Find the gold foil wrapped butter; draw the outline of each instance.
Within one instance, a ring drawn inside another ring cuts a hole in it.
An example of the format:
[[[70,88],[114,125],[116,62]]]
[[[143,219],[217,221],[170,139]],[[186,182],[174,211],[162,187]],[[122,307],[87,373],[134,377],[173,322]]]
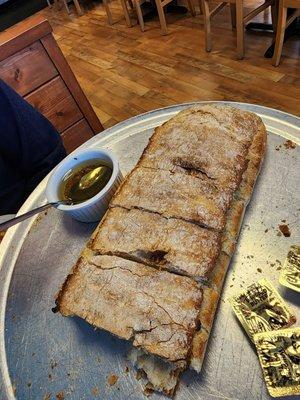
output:
[[[279,280],[281,284],[294,290],[300,292],[300,246],[292,245],[289,251]]]
[[[254,340],[263,372],[267,388],[271,396],[275,397],[293,395],[300,395],[300,327],[294,327],[296,328],[284,329],[275,331],[256,334],[254,336]]]
[[[253,335],[262,332],[276,330],[292,325],[296,320],[295,316],[289,311],[281,297],[269,281],[263,279],[258,282],[253,284],[239,294],[230,299],[231,304],[235,313],[249,336],[253,341]]]

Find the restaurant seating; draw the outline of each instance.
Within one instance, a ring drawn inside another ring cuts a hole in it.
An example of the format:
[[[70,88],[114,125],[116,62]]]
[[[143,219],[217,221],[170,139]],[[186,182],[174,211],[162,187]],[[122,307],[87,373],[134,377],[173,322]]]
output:
[[[222,9],[229,4],[231,11],[232,26],[236,29],[237,53],[237,59],[243,59],[244,55],[244,29],[246,24],[256,16],[263,11],[274,4],[274,0],[265,0],[265,2],[258,7],[252,10],[251,12],[244,16],[244,0],[227,0],[220,3],[214,8],[210,11],[209,0],[200,0],[204,17],[205,44],[207,53],[212,50],[211,23],[211,19]],[[293,0],[298,1],[300,0]]]
[[[276,36],[274,53],[272,63],[274,66],[278,66],[280,62],[281,57],[284,38],[286,28],[298,17],[300,16],[300,0],[279,0],[278,19],[276,31]],[[293,13],[287,19],[287,9],[290,8],[295,9]]]
[[[132,25],[130,18],[128,6],[135,9],[137,16],[138,21],[142,32],[145,30],[145,25],[142,12],[141,6],[145,0],[132,0],[127,1],[125,0],[121,0],[121,2],[127,26],[131,27]],[[162,33],[164,36],[168,33],[167,29],[167,25],[165,16],[164,7],[168,5],[172,0],[155,0],[156,5]],[[195,7],[193,1],[194,0],[187,0],[188,8],[192,16],[196,15]]]
[[[83,15],[83,11],[80,5],[79,0],[72,0],[75,6],[76,10],[78,14],[79,15]],[[69,15],[70,13],[71,12],[68,4],[68,0],[62,0],[63,3],[68,13]],[[54,0],[54,2],[57,6],[57,3],[60,1],[58,0]]]
[[[168,5],[172,0],[155,0],[156,6],[157,6],[158,14],[160,22],[162,34],[165,35],[168,33],[167,30],[166,17],[165,19],[164,7]],[[193,1],[194,0],[187,0],[188,9],[193,17],[196,15],[195,7]]]
[[[52,34],[52,29],[48,21],[41,16],[37,15],[18,24],[4,32],[0,33],[0,78],[9,85],[51,122],[61,135],[67,152],[70,152],[101,131],[103,127],[89,102],[78,83],[63,54],[57,44]]]

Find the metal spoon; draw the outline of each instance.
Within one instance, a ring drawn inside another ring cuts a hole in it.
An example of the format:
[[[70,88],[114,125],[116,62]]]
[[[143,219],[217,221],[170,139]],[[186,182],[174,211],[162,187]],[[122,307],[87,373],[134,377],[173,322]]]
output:
[[[95,168],[83,176],[82,177],[80,180],[79,185],[78,185],[80,190],[85,190],[92,186],[95,182],[101,178],[107,167],[103,166],[100,166]]]
[[[8,220],[3,223],[0,223],[0,231],[5,230],[14,225],[20,222],[53,206],[56,206],[62,204],[67,205],[71,205],[77,202],[69,200],[61,200],[63,201],[51,202],[39,207],[21,215]],[[102,176],[102,172],[105,167],[101,166],[95,168],[86,174],[82,177],[79,183],[79,189],[83,190],[87,189],[91,186]]]
[[[44,205],[29,211],[28,212],[21,215],[8,220],[3,223],[0,224],[0,231],[5,230],[14,225],[20,222],[29,218],[34,215],[39,213],[53,206],[54,207],[61,204],[66,205],[71,205],[75,203],[69,200],[64,200],[66,201],[60,201],[48,203]]]

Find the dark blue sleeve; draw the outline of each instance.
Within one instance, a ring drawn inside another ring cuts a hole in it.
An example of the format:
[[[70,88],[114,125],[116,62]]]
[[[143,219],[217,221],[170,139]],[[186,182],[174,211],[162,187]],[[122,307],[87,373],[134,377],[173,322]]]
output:
[[[16,212],[31,192],[53,167],[65,157],[66,153],[59,134],[47,119],[36,110],[12,89],[2,81],[0,79],[0,214]]]

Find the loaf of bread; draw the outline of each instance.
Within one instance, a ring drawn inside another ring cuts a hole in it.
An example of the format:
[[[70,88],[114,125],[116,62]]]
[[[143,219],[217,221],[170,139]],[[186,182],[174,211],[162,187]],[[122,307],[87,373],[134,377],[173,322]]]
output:
[[[111,201],[110,207],[62,287],[56,300],[57,308],[64,316],[77,315],[98,328],[104,329],[124,339],[130,340],[139,349],[135,357],[136,365],[145,372],[154,389],[162,391],[169,395],[173,394],[181,372],[189,366],[200,372],[224,279],[234,251],[246,206],[249,201],[264,156],[266,143],[266,129],[260,118],[255,114],[231,107],[215,105],[199,105],[183,111],[156,129],[136,166],[123,183]]]

